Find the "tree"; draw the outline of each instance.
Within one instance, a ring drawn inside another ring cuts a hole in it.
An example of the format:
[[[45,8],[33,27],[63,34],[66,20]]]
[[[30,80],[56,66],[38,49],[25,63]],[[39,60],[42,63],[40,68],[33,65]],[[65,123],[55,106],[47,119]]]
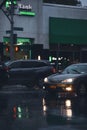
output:
[[[79,0],[43,0],[44,3],[50,3],[59,4],[66,5],[70,5],[74,6],[81,5],[81,1]]]

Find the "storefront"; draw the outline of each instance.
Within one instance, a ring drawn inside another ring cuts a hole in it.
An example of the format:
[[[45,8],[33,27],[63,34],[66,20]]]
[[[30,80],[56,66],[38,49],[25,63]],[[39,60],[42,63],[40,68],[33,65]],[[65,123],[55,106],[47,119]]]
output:
[[[14,46],[13,44],[14,50],[14,59],[21,59],[27,57],[27,58],[31,58],[31,51],[30,47],[33,43],[33,39],[26,38],[22,38],[18,37],[14,40]],[[10,48],[11,50],[10,45],[10,37],[5,37],[3,38],[4,48],[4,55],[8,57],[6,58],[10,58]]]
[[[42,56],[43,49],[43,45],[41,44],[32,44],[34,43],[34,39],[32,38],[23,38],[17,37],[17,41],[14,42],[14,59],[37,59],[39,55],[40,56],[41,55]],[[5,58],[9,59],[10,57],[9,58],[10,52],[10,38],[8,37],[4,37],[3,41]]]
[[[50,17],[49,20],[49,41],[50,49],[52,53],[54,52],[56,53],[56,57],[60,57],[62,63],[64,61],[65,63],[64,59],[68,60],[66,61],[69,62],[70,60],[71,64],[73,62],[87,62],[86,56],[83,54],[87,54],[86,52],[87,44],[87,20],[77,19],[61,18],[56,18]],[[85,47],[85,51],[84,49]]]

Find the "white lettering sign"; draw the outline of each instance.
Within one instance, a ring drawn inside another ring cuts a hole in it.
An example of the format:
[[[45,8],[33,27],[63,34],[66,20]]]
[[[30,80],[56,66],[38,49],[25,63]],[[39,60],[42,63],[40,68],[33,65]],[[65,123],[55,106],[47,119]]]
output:
[[[18,4],[18,8],[20,9],[24,9],[31,10],[32,8],[32,7],[29,3],[29,5]]]

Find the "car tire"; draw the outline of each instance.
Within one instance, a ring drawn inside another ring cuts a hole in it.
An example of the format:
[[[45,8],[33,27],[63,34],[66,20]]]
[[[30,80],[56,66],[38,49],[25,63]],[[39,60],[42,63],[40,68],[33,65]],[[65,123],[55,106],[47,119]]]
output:
[[[84,83],[80,83],[78,86],[77,91],[77,95],[79,96],[83,96],[87,95],[87,91],[86,86]]]

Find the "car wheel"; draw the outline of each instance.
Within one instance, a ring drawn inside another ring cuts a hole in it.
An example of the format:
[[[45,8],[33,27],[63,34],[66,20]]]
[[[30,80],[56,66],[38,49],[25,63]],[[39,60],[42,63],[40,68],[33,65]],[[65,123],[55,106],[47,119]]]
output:
[[[84,83],[80,83],[77,90],[77,95],[80,96],[85,96],[87,94],[86,85]]]

